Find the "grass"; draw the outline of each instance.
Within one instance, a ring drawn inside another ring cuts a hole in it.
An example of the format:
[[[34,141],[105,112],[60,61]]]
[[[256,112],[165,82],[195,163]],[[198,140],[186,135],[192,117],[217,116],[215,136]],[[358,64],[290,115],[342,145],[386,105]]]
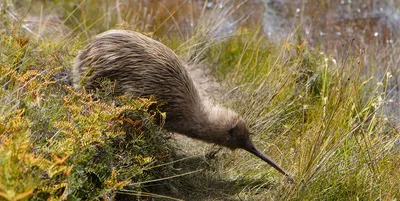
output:
[[[398,176],[396,172],[398,161],[398,153],[395,142],[398,137],[398,131],[392,127],[390,122],[381,112],[385,104],[387,88],[374,78],[369,78],[360,73],[364,67],[357,57],[347,56],[341,64],[336,64],[326,55],[310,49],[304,42],[291,44],[286,42],[275,51],[260,37],[248,37],[235,38],[220,45],[214,54],[220,53],[213,62],[221,65],[216,68],[217,73],[224,75],[225,80],[238,87],[227,94],[229,100],[234,100],[228,104],[238,109],[252,124],[252,129],[262,141],[267,142],[267,150],[278,158],[283,167],[290,167],[289,171],[295,173],[298,182],[293,185],[280,185],[277,196],[289,200],[333,199],[331,200],[356,199],[367,200],[386,199],[398,197]],[[271,192],[266,192],[266,196],[270,196]],[[238,59],[230,59],[234,55]],[[277,52],[276,56],[270,52]]]
[[[225,2],[222,10],[201,4],[199,9],[190,11],[189,21],[194,24],[188,32],[182,25],[182,10],[194,8],[199,5],[182,1],[175,7],[167,3],[146,5],[143,1],[128,1],[132,8],[119,6],[118,2],[104,1],[98,10],[96,1],[89,0],[81,2],[70,0],[31,4],[26,11],[15,4],[1,4],[0,22],[4,25],[0,29],[0,98],[3,103],[0,110],[0,200],[50,200],[73,199],[82,200],[121,199],[247,200],[400,200],[400,152],[397,142],[400,136],[396,119],[387,112],[394,79],[390,69],[390,62],[378,58],[390,58],[395,55],[376,55],[369,57],[369,52],[358,53],[350,43],[334,51],[344,52],[341,57],[334,57],[307,43],[298,32],[280,42],[274,42],[264,37],[260,27],[239,27],[236,32],[224,35],[220,28],[224,21],[235,17],[235,12],[242,5]],[[183,154],[179,149],[191,149],[191,143],[174,145],[171,136],[160,129],[162,123],[153,121],[156,115],[164,115],[157,108],[157,103],[151,99],[112,98],[108,91],[91,94],[71,89],[70,69],[75,55],[93,35],[114,27],[140,31],[157,39],[169,46],[191,65],[206,65],[224,86],[223,103],[241,114],[249,124],[255,144],[273,158],[283,167],[294,175],[296,181],[292,183],[258,159],[240,150],[233,152],[212,147],[198,155]],[[46,17],[50,8],[63,12],[57,23]],[[41,16],[37,26],[30,27],[22,20],[33,15]],[[145,8],[150,6],[163,8],[166,12],[156,13]]]

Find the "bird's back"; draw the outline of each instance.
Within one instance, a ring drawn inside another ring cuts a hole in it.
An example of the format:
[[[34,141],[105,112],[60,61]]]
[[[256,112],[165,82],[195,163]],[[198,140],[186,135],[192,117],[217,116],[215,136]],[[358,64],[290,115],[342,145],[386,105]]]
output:
[[[122,94],[128,94],[134,97],[149,97],[153,94],[159,102],[167,102],[162,108],[167,114],[167,119],[165,127],[171,130],[175,130],[176,123],[186,120],[192,116],[200,106],[200,99],[197,91],[194,86],[193,82],[189,76],[185,66],[172,50],[159,42],[136,32],[120,30],[111,30],[99,35],[93,40],[81,51],[75,60],[73,71],[74,82],[76,87],[82,86],[89,90],[100,87],[99,82],[101,79],[106,78],[112,81],[116,81],[116,92]]]

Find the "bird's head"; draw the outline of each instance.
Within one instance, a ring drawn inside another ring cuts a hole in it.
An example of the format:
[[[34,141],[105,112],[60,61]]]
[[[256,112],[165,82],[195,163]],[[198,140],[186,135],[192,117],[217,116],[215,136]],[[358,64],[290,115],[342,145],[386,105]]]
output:
[[[292,176],[261,151],[255,147],[250,138],[250,132],[244,121],[245,120],[239,119],[235,125],[227,130],[226,135],[226,139],[224,143],[222,145],[227,147],[231,149],[236,149],[238,148],[243,149],[255,155],[263,160],[273,167],[281,173],[289,177],[289,179],[293,180]]]
[[[240,119],[233,127],[229,128],[225,134],[224,134],[226,139],[223,143],[223,145],[233,150],[236,149],[240,148],[245,149],[245,148],[250,141],[251,144],[250,136],[250,132],[246,125],[244,121]]]

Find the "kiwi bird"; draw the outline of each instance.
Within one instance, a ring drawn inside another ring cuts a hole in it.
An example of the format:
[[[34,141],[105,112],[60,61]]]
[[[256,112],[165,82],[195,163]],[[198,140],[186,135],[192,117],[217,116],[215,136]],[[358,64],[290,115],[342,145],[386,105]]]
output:
[[[106,78],[116,82],[115,93],[130,95],[134,98],[155,96],[157,101],[167,103],[160,106],[161,111],[166,112],[167,116],[163,127],[169,131],[185,135],[189,137],[223,146],[232,149],[243,149],[262,159],[281,173],[292,179],[289,173],[254,146],[249,136],[250,132],[243,119],[235,112],[220,105],[215,104],[201,98],[184,64],[172,50],[161,43],[139,33],[125,30],[110,30],[97,36],[85,47],[79,53],[75,59],[72,71],[74,86],[79,89],[83,87],[87,90],[92,90],[100,87],[99,80]]]

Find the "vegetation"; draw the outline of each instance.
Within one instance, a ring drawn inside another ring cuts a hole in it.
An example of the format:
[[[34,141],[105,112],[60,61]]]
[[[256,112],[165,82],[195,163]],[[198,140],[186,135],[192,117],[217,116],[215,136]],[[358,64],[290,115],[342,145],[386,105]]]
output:
[[[385,111],[391,99],[393,73],[386,61],[377,58],[389,58],[396,55],[375,56],[367,60],[369,52],[355,52],[350,43],[342,46],[343,56],[338,58],[323,52],[316,46],[312,46],[296,31],[284,41],[274,43],[263,35],[260,26],[242,27],[227,35],[221,34],[221,24],[243,5],[223,2],[223,9],[207,8],[207,2],[197,5],[181,2],[175,10],[163,5],[168,12],[151,13],[143,1],[129,1],[128,6],[120,7],[116,2],[104,1],[99,9],[96,0],[70,1],[6,1],[0,5],[0,100],[0,200],[71,200],[130,199],[241,200],[400,200],[400,137],[398,121]],[[192,143],[176,145],[172,135],[162,131],[162,122],[169,115],[158,110],[155,99],[136,99],[112,96],[112,83],[104,82],[105,91],[88,92],[71,89],[70,69],[77,52],[93,35],[115,27],[139,31],[153,37],[169,46],[189,64],[207,66],[224,86],[223,103],[241,114],[250,125],[255,143],[295,177],[296,181],[292,183],[258,159],[243,151],[232,152],[212,146],[201,155],[185,155],[179,150],[192,149]],[[193,24],[188,32],[183,28],[176,13],[193,6],[201,7],[188,18]],[[46,12],[50,7],[63,15],[57,16]],[[37,25],[31,27],[31,19],[38,16]],[[58,24],[42,15],[59,19]],[[166,22],[173,24],[171,29],[166,28]],[[23,7],[20,2],[30,6]]]

